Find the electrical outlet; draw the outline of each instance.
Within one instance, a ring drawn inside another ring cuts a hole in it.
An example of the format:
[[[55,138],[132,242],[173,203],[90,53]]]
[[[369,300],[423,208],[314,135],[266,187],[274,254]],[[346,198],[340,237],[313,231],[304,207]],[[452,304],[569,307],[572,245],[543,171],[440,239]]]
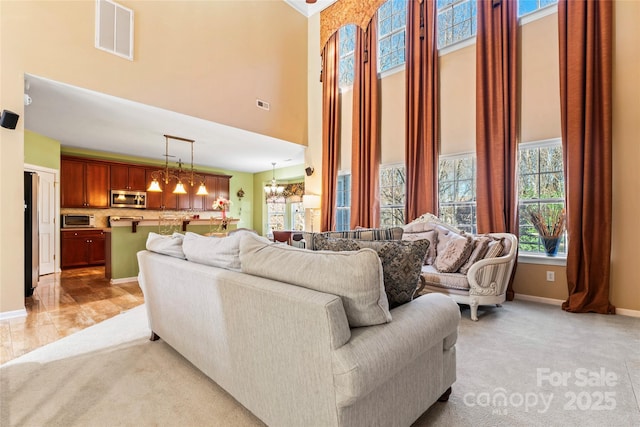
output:
[[[552,282],[556,281],[555,280],[555,272],[551,271],[547,271],[546,274],[546,280]]]

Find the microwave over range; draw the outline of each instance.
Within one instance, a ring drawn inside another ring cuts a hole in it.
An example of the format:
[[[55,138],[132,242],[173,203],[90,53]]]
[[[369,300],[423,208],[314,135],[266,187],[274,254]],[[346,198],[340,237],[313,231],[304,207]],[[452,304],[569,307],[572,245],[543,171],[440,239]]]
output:
[[[116,190],[111,190],[110,205],[111,207],[126,208],[146,208],[146,192],[142,191]]]

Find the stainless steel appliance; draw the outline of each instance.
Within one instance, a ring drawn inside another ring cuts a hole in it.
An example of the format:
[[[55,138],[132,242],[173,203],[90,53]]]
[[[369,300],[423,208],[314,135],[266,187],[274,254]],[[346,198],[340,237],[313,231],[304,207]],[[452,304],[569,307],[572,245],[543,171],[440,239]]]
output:
[[[24,172],[24,281],[25,297],[31,296],[38,284],[39,274],[39,238],[38,195],[38,177],[37,173],[31,172]]]
[[[142,191],[118,190],[111,190],[110,205],[111,207],[134,208],[146,208],[146,192]]]
[[[90,228],[95,227],[95,216],[91,214],[62,214],[62,228]]]

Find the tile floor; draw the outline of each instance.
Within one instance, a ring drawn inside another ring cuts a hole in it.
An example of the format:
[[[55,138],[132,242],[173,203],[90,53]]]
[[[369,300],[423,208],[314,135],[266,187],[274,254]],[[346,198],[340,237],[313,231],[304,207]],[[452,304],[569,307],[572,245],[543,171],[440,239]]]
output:
[[[144,302],[142,293],[137,282],[115,285],[111,285],[104,275],[104,267],[90,267],[86,268],[71,269],[41,277],[32,297],[26,298],[25,305],[28,316],[0,321],[0,365],[21,355],[137,306]]]

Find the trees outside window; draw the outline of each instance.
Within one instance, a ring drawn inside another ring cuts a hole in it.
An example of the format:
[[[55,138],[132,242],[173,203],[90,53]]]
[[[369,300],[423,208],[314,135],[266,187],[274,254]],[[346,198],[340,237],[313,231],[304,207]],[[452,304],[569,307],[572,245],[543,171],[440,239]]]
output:
[[[519,148],[518,163],[519,175],[518,179],[519,197],[519,251],[530,253],[544,253],[544,247],[538,234],[529,219],[528,210],[533,209],[543,212],[553,212],[564,208],[565,202],[562,148],[560,138],[548,141],[527,143],[521,143]],[[562,237],[558,253],[560,255],[566,255],[567,246],[566,231]]]
[[[454,156],[440,156],[439,165],[439,217],[444,221],[455,226],[460,229],[473,234],[477,233],[476,216],[476,161],[474,153]]]
[[[336,231],[345,231],[350,229],[350,216],[351,194],[351,174],[338,174],[337,191],[336,227]]]
[[[387,227],[400,226],[405,224],[405,203],[406,181],[405,165],[393,165],[389,166],[380,166],[380,223],[381,227]]]

